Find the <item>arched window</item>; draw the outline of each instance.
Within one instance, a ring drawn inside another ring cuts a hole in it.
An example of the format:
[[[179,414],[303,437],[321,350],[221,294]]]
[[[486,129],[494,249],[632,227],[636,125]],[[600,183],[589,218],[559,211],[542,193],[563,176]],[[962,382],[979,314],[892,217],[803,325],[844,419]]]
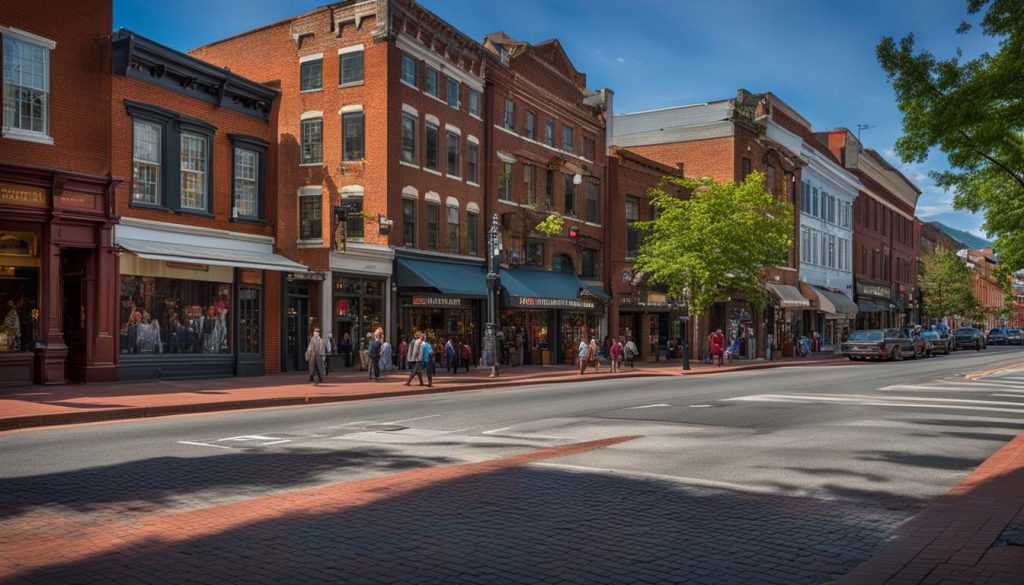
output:
[[[570,256],[563,254],[555,254],[552,259],[552,270],[555,272],[575,273],[574,264]]]

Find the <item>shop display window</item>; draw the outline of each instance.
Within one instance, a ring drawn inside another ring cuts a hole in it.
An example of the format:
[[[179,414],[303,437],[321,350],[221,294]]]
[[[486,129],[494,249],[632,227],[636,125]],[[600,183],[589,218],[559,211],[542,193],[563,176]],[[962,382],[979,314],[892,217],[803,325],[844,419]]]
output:
[[[36,338],[40,312],[38,307],[39,279],[39,269],[31,267],[0,266],[0,353],[22,352],[30,351]]]
[[[226,354],[231,352],[231,284],[174,279],[122,275],[120,281],[120,350],[122,354],[151,354],[160,353],[183,354]],[[247,323],[247,337],[253,326],[258,327],[258,317],[254,323]]]

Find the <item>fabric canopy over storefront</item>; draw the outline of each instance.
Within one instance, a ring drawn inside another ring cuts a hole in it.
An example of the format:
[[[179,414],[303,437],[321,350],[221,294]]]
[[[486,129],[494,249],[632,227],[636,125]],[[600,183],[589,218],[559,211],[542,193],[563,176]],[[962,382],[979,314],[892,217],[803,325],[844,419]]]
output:
[[[854,318],[858,311],[858,306],[843,293],[837,292],[821,287],[813,285],[808,285],[817,296],[821,312],[833,315],[838,318]]]
[[[597,307],[593,299],[580,299],[580,291],[595,288],[588,287],[573,273],[544,271],[526,268],[516,268],[509,270],[501,270],[501,282],[509,298],[509,305],[528,308],[562,308],[593,309]],[[603,290],[597,289],[603,297],[607,297]],[[596,293],[586,293],[592,298]]]
[[[858,299],[857,305],[860,313],[871,313],[888,312],[890,309],[889,303],[871,301],[873,300]]]
[[[580,294],[583,296],[589,296],[597,299],[602,302],[610,301],[611,297],[601,286],[583,284]]]
[[[193,264],[236,267],[249,269],[294,272],[306,272],[308,267],[273,253],[219,248],[187,244],[179,244],[118,237],[116,241],[118,246],[144,259]]]
[[[811,302],[801,294],[797,286],[770,283],[766,283],[765,288],[776,300],[779,306],[785,308],[805,308],[811,306]]]
[[[444,294],[476,298],[486,298],[487,294],[486,276],[481,265],[408,258],[396,258],[397,267],[396,282],[398,287],[411,288],[429,288]]]

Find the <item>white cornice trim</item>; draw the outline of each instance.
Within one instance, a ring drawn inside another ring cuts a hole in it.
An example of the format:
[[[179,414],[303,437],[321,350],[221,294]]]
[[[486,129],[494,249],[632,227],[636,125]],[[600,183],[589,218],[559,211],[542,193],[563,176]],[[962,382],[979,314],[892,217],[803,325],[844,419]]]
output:
[[[438,70],[462,83],[482,92],[484,87],[483,80],[464,70],[423,45],[403,31],[398,33],[395,42],[396,47],[416,58],[424,61],[428,66]]]
[[[10,36],[21,41],[42,46],[50,50],[55,49],[57,42],[50,39],[13,27],[6,27],[0,26],[0,34]]]

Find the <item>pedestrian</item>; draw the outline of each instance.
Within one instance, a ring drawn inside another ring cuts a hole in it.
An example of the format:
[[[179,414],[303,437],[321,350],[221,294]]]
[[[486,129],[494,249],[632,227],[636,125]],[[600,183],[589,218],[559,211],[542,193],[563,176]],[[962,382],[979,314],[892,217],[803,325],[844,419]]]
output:
[[[578,350],[577,358],[579,362],[579,374],[584,376],[589,358],[589,345],[585,339],[581,339]]]
[[[407,369],[407,352],[409,348],[408,342],[407,342],[405,337],[403,336],[399,344],[398,349],[399,369],[403,371]]]
[[[368,364],[371,378],[375,381],[379,381],[380,376],[381,358],[381,350],[382,346],[381,339],[381,335],[375,332],[368,348]]]
[[[380,362],[380,370],[385,372],[391,370],[393,366],[392,357],[392,347],[389,341],[382,339]]]
[[[630,337],[625,344],[623,353],[625,361],[627,362],[630,368],[635,368],[635,360],[638,355],[638,349],[633,340]]]
[[[339,352],[342,357],[345,368],[352,368],[352,360],[353,348],[349,331],[345,332],[339,345]]]
[[[404,385],[409,386],[414,377],[418,377],[420,386],[423,386],[423,371],[424,367],[423,356],[423,333],[415,333],[411,342],[408,346],[407,363],[412,370],[407,380]]]
[[[600,363],[599,359],[600,355],[599,350],[599,346],[595,338],[591,338],[588,349],[588,352],[591,366],[594,368],[595,373],[599,373],[600,369]]]
[[[441,353],[435,350],[437,344],[436,341],[429,340],[425,340],[423,346],[423,362],[427,377],[427,387],[432,387],[432,381],[435,369],[435,365],[434,354]]]
[[[610,348],[611,370],[614,373],[620,371],[620,362],[623,351],[623,346],[620,339],[616,339]]]
[[[337,353],[337,347],[332,333],[329,333],[325,341],[325,368],[324,370],[326,376],[330,373],[331,357]]]
[[[313,329],[313,334],[308,344],[305,356],[308,363],[309,373],[309,382],[315,386],[322,382],[325,375],[324,365],[325,355],[325,345],[324,341],[320,336],[320,330],[318,327]]]
[[[460,349],[460,357],[462,365],[464,366],[467,373],[470,371],[470,367],[472,363],[473,357],[473,351],[471,345],[467,342],[463,342]]]
[[[446,372],[457,374],[458,369],[457,354],[453,340],[449,338],[445,346]]]
[[[720,328],[710,334],[709,335],[708,340],[711,354],[713,364],[717,358],[718,365],[720,368],[723,364],[726,339]]]

